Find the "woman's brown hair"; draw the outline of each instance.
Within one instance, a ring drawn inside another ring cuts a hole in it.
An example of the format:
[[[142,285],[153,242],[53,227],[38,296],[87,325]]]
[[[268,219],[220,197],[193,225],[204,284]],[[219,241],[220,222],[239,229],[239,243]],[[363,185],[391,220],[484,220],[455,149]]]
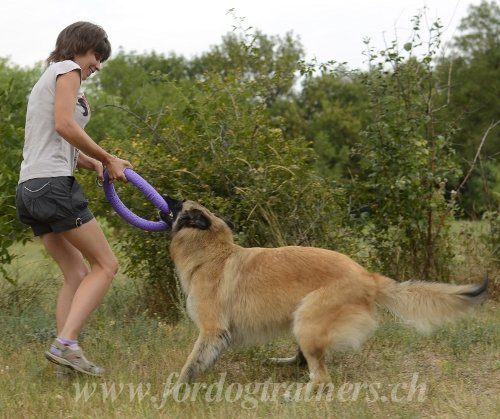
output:
[[[47,64],[67,60],[73,60],[77,54],[84,54],[91,50],[95,51],[100,57],[101,62],[106,61],[111,54],[111,46],[106,33],[102,27],[89,22],[80,21],[72,24],[61,31],[56,42],[56,46],[47,59]]]

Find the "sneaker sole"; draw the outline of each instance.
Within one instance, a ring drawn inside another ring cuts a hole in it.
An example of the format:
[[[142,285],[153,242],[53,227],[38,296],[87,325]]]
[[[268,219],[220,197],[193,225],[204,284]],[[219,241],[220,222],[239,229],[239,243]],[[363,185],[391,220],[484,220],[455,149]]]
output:
[[[68,367],[74,370],[82,373],[85,374],[98,377],[102,376],[103,374],[99,374],[84,370],[77,366],[71,363],[65,359],[57,356],[48,351],[46,353],[45,351],[45,356],[49,361],[61,366]]]

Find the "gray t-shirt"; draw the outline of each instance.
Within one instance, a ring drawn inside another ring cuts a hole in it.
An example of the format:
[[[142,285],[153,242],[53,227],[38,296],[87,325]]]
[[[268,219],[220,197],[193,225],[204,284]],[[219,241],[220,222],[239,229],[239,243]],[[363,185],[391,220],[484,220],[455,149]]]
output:
[[[33,88],[28,101],[25,132],[25,140],[23,152],[23,160],[21,164],[19,183],[35,178],[63,176],[72,176],[77,164],[79,150],[73,146],[58,134],[55,129],[55,121],[54,117],[56,80],[59,75],[65,74],[76,69],[81,71],[78,64],[70,60],[52,63],[45,71]],[[74,114],[75,121],[83,129],[90,118],[90,107],[83,93],[79,91]]]

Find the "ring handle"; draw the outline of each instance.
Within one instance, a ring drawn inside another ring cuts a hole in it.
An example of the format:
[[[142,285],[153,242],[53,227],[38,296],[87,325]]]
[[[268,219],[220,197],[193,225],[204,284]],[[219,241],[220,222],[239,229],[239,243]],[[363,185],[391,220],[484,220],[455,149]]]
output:
[[[114,209],[124,220],[137,227],[147,231],[151,231],[155,232],[164,231],[171,227],[164,221],[155,221],[147,220],[138,216],[129,209],[125,205],[120,199],[117,194],[113,184],[109,182],[109,174],[105,169],[104,176],[103,188],[107,200]],[[160,194],[144,179],[138,174],[130,168],[125,168],[124,173],[128,181],[138,188],[145,197],[156,207],[163,212],[169,214],[170,210],[166,202]]]

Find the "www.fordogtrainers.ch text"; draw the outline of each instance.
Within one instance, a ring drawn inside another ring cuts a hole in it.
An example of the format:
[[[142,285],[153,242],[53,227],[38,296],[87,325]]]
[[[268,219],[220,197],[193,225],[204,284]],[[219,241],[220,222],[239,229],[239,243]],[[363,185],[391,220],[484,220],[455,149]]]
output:
[[[175,384],[178,377],[178,373],[172,373],[157,392],[150,383],[115,383],[111,382],[97,383],[74,383],[75,395],[75,402],[86,402],[92,399],[101,398],[103,402],[116,403],[151,403],[154,408],[159,409],[163,408],[169,400],[181,403],[203,400],[210,403],[239,403],[243,409],[255,409],[259,403],[274,402],[315,402],[326,401],[351,402],[362,400],[368,403],[380,402],[384,403],[417,402],[425,402],[427,387],[426,382],[419,382],[419,373],[413,373],[408,381],[396,383],[373,382],[369,383],[354,383],[346,382],[337,386],[331,383],[316,388],[306,383],[276,383],[269,380],[259,383],[232,383],[226,384],[226,373],[220,374],[217,383],[207,383]]]

